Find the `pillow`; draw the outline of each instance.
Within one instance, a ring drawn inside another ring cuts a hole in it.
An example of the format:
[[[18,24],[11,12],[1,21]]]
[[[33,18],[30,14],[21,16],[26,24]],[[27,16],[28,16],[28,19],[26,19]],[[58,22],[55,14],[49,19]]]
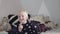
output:
[[[30,21],[31,20],[35,20],[40,22],[42,23],[40,24],[45,23],[45,18],[42,14],[41,16],[35,16],[31,17]]]
[[[41,24],[45,24],[46,21],[50,21],[50,20],[49,16],[39,15],[35,15],[37,16],[33,16],[29,19],[31,20],[35,20],[41,22]]]
[[[14,26],[17,27],[18,20],[18,16],[13,14],[9,14],[11,15],[8,15],[8,19],[10,24],[12,25],[10,26]]]

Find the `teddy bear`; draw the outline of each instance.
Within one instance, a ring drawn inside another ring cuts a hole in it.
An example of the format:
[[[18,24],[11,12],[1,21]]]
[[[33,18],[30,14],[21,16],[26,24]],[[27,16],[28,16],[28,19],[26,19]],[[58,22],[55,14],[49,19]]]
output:
[[[7,17],[3,17],[2,21],[0,25],[0,31],[10,31],[11,30],[11,26],[8,21]]]

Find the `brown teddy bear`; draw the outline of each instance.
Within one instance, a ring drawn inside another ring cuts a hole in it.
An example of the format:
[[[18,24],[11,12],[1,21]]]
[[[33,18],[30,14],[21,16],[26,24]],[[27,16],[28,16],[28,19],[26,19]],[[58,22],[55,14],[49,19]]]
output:
[[[0,25],[0,31],[10,31],[11,29],[11,27],[9,23],[8,24],[8,20],[7,17],[3,17],[2,22]]]

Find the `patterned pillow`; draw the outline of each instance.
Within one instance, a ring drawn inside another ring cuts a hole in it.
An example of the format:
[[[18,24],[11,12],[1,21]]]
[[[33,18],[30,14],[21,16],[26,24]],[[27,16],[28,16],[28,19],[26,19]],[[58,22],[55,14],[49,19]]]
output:
[[[10,14],[9,16],[8,14],[8,19],[10,24],[13,26],[17,27],[18,20],[18,16],[16,15]]]

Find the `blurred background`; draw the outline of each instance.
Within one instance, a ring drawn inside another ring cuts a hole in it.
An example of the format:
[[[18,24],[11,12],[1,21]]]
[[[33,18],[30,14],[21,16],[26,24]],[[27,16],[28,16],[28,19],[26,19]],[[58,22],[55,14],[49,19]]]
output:
[[[6,16],[10,14],[17,14],[18,11],[23,8],[27,10],[31,15],[45,15],[50,17],[51,19],[52,20],[57,23],[60,24],[60,0],[0,0],[0,22],[2,18],[2,17]]]

